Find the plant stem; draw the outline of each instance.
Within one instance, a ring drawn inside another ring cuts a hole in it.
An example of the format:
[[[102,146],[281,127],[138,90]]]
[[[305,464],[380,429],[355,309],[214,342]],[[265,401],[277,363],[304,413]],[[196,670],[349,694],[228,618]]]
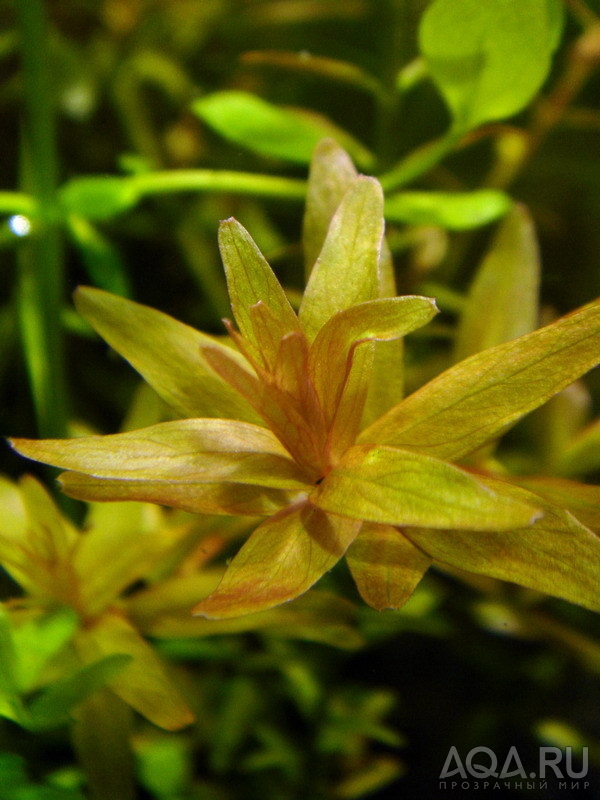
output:
[[[282,177],[222,170],[201,170],[156,171],[132,176],[129,180],[133,183],[140,195],[148,195],[187,191],[205,191],[228,192],[237,194],[293,200],[304,200],[306,193],[306,181]]]
[[[52,218],[56,207],[56,190],[58,174],[53,105],[46,42],[46,14],[43,0],[17,0],[17,12],[20,29],[25,110],[23,145],[23,169],[25,182],[37,204],[39,229],[18,249],[18,297],[20,332],[33,398],[39,434],[45,437],[60,437],[65,435],[67,414],[60,312],[63,276],[61,235]]]
[[[383,188],[388,192],[398,189],[415,179],[435,165],[446,155],[453,150],[461,135],[450,129],[446,134],[439,138],[423,145],[410,153],[388,172],[380,177]]]
[[[0,213],[5,214],[13,214],[34,215],[36,212],[36,203],[34,198],[29,194],[18,192],[0,191]]]

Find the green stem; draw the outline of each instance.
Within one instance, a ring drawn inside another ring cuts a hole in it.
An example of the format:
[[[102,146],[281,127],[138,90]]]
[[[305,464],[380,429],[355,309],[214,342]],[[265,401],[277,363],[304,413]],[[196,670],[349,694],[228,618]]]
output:
[[[23,148],[24,179],[37,205],[39,229],[18,251],[18,283],[20,331],[40,436],[59,437],[66,435],[66,397],[60,315],[63,274],[61,238],[58,227],[51,221],[56,204],[56,189],[58,176],[53,105],[46,42],[46,16],[43,0],[18,0],[16,4],[20,29],[25,109]]]
[[[140,196],[186,191],[230,192],[236,194],[292,200],[304,200],[306,193],[306,183],[302,180],[266,175],[220,170],[203,170],[157,171],[131,176],[130,181],[135,187]]]
[[[380,177],[383,188],[387,192],[400,188],[424,173],[434,166],[453,150],[455,145],[462,138],[460,134],[451,129],[445,135],[418,148],[401,161],[391,170]]]
[[[0,214],[20,214],[30,216],[36,214],[37,205],[35,199],[29,194],[18,192],[0,191]]]

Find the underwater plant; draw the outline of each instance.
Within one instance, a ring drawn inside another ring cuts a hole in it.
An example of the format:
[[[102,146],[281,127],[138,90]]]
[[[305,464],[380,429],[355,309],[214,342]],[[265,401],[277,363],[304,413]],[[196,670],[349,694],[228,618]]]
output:
[[[119,351],[183,418],[120,434],[63,440],[12,440],[22,455],[69,470],[61,478],[63,489],[73,497],[94,501],[143,500],[202,514],[266,516],[231,562],[219,586],[195,607],[194,613],[211,618],[231,617],[267,609],[300,596],[344,556],[363,599],[377,609],[401,607],[433,562],[510,581],[599,610],[597,501],[600,489],[567,482],[522,482],[478,454],[526,415],[597,364],[600,347],[600,301],[593,302],[544,327],[469,356],[402,399],[402,358],[396,341],[430,321],[438,309],[430,297],[395,295],[390,261],[384,239],[383,193],[376,179],[355,175],[347,157],[332,142],[323,142],[314,159],[305,225],[306,252],[317,253],[297,314],[276,277],[246,230],[233,218],[221,223],[219,240],[236,328],[227,320],[228,340],[197,332],[162,313],[94,288],[80,288],[75,296],[78,309],[115,350]]]

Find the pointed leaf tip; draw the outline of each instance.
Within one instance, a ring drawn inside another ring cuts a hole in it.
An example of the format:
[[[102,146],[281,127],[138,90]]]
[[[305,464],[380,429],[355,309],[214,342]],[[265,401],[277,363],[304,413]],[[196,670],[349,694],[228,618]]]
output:
[[[323,247],[313,269],[305,291],[299,314],[302,327],[309,338],[313,339],[321,326],[335,313],[356,304],[379,298],[379,264],[384,231],[383,208],[383,191],[377,179],[360,175],[350,186],[331,221]]]

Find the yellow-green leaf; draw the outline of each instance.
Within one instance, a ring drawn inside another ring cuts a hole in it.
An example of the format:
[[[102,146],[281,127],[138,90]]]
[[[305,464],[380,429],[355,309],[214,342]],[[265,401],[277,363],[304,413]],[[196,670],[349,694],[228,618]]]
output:
[[[194,613],[211,618],[222,618],[262,611],[297,597],[306,591],[342,557],[360,529],[360,521],[326,513],[308,503],[303,504],[284,510],[258,527],[231,562],[218,588],[194,609]]]
[[[472,356],[446,371],[396,406],[362,433],[358,441],[388,444],[444,458],[458,459],[499,436],[515,422],[597,364],[600,358],[600,301],[595,301],[545,327],[512,341],[494,347]]]
[[[190,419],[165,422],[144,429],[106,436],[94,436],[63,440],[13,440],[13,445],[24,455],[58,467],[88,474],[95,477],[125,479],[139,481],[190,483],[234,482],[288,489],[298,489],[306,487],[302,475],[276,437],[267,429],[245,422],[216,419]]]
[[[349,365],[348,360],[354,347],[362,342],[370,340],[389,340],[399,338],[425,324],[438,312],[433,299],[415,296],[378,299],[361,303],[334,314],[319,331],[311,348],[309,366],[317,392],[322,401],[326,415],[331,415],[337,405]]]
[[[346,193],[331,222],[325,242],[313,269],[305,291],[299,313],[301,324],[308,337],[313,340],[320,327],[335,313],[356,304],[379,298],[379,262],[384,227],[383,218],[383,196],[380,184],[375,179],[361,176],[352,185]]]
[[[454,357],[456,361],[490,347],[511,340],[535,330],[538,324],[538,293],[540,274],[539,252],[532,220],[524,205],[516,205],[502,222],[488,252],[482,261],[470,290],[468,300],[457,332]]]
[[[50,563],[68,558],[79,535],[76,529],[59,511],[46,489],[34,477],[26,475],[20,480],[20,488],[28,519],[28,546],[35,556]]]
[[[407,529],[406,534],[415,544],[436,560],[464,570],[516,583],[563,599],[600,612],[600,539],[570,514],[556,507],[549,506],[541,501],[545,514],[531,526],[503,533],[489,532],[442,531]],[[529,493],[512,486],[511,491],[516,498],[526,498]]]
[[[402,338],[397,340],[377,341],[374,345],[374,357],[371,375],[371,379],[363,413],[362,428],[366,426],[381,416],[401,400],[404,394],[404,344]],[[384,237],[380,256],[379,297],[395,297],[397,293],[392,255]]]
[[[290,502],[290,495],[285,491],[266,487],[232,483],[205,483],[141,480],[121,480],[97,478],[75,472],[65,472],[60,477],[61,487],[66,494],[75,498],[88,501],[118,501],[122,500],[147,502],[170,506],[194,513],[211,514],[262,516],[273,514]]]
[[[155,724],[168,730],[175,730],[194,722],[193,715],[153,650],[124,618],[115,614],[105,614],[97,623],[80,631],[75,641],[76,647],[84,663],[92,663],[103,657],[115,654],[130,655],[131,660],[109,683],[112,690],[136,710]]]
[[[331,220],[346,192],[356,178],[358,174],[348,154],[332,139],[321,140],[315,148],[311,162],[303,225],[303,245],[306,275],[308,278],[323,246]]]
[[[350,546],[346,554],[346,559],[361,596],[372,607],[379,610],[400,608],[409,598],[431,564],[431,558],[410,542],[397,527],[365,523],[356,539]]]
[[[538,516],[538,510],[535,505],[515,499],[498,489],[494,491],[483,485],[472,475],[454,466],[431,457],[390,447],[367,445],[358,445],[349,449],[342,462],[326,477],[313,501],[327,511],[390,525],[447,528],[457,527],[472,530],[507,530],[529,524]]]
[[[80,603],[88,615],[98,614],[126,588],[146,575],[155,562],[173,541],[172,536],[166,536],[160,526],[165,524],[162,510],[155,505],[135,503],[92,504],[85,522],[85,535],[81,536],[72,560],[79,579]]]
[[[256,422],[257,417],[242,397],[214,373],[202,356],[200,347],[207,345],[226,350],[244,366],[245,361],[239,354],[223,346],[217,338],[206,335],[156,310],[97,289],[85,287],[77,290],[75,300],[78,310],[106,341],[132,365],[168,404],[184,416],[199,417],[223,417]]]
[[[570,480],[543,476],[533,476],[529,477],[512,479],[520,485],[539,495],[546,500],[572,513],[581,523],[597,532],[600,532],[600,486],[585,484]]]
[[[252,355],[265,367],[270,368],[275,362],[278,344],[283,336],[299,329],[298,320],[277,278],[248,233],[234,218],[221,223],[219,231],[219,244],[225,270],[233,314],[242,335],[252,348]],[[251,308],[259,303],[264,305],[269,313],[257,319],[251,314]],[[264,329],[266,325],[269,329],[270,347],[265,351],[267,340]]]
[[[215,370],[244,396],[268,424],[270,428],[293,456],[297,463],[314,479],[319,475],[312,475],[318,466],[322,451],[322,425],[308,424],[296,399],[273,383],[258,379],[238,366],[233,359],[228,358],[228,354],[209,348],[205,348],[204,354]],[[287,337],[282,340],[283,349],[292,343]]]

